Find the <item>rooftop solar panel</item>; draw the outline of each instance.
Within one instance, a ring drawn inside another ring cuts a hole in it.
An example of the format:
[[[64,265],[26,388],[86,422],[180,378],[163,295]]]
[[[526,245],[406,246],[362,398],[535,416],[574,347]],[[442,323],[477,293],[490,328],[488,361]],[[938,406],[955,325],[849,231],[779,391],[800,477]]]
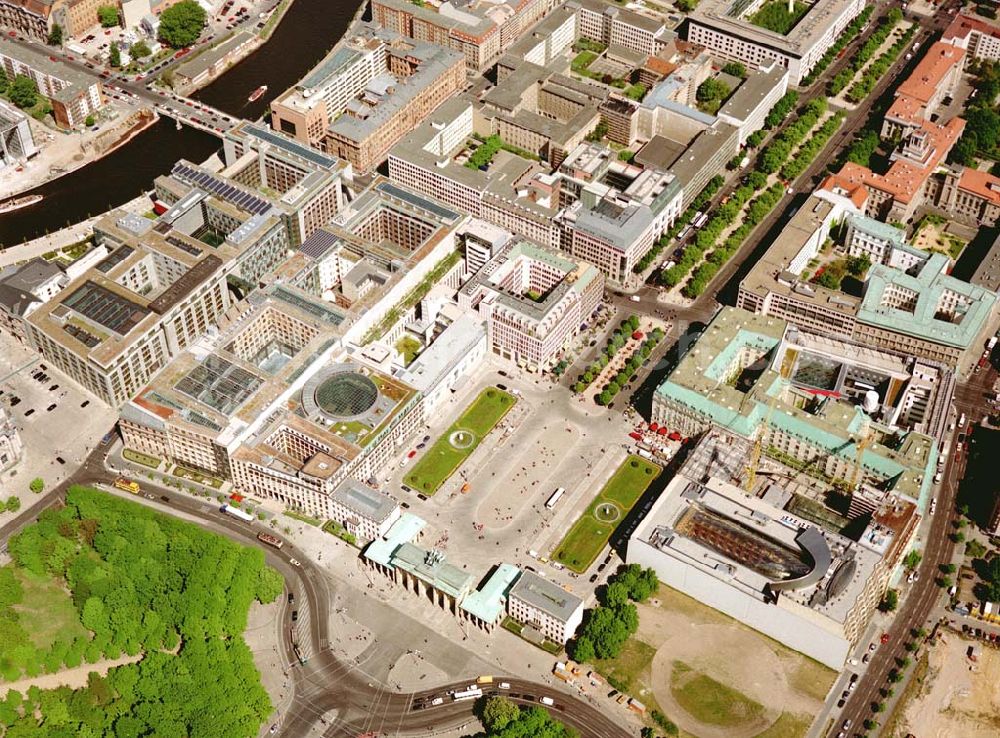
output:
[[[309,236],[300,246],[300,251],[310,258],[317,259],[323,256],[334,245],[340,240],[336,235],[324,230],[320,229]]]
[[[182,163],[176,163],[172,171],[172,175],[190,184],[195,185],[254,214],[262,214],[271,208],[271,204],[263,199],[239,189],[221,179],[203,172],[193,169]]]

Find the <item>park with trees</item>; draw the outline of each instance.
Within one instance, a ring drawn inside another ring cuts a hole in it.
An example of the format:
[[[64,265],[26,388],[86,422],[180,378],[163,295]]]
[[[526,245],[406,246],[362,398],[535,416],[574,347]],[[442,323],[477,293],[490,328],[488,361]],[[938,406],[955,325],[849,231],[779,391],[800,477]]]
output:
[[[638,613],[635,602],[644,602],[658,590],[659,582],[655,571],[649,568],[644,569],[636,563],[622,567],[610,577],[606,586],[598,592],[599,606],[586,611],[583,623],[577,636],[570,644],[570,654],[575,660],[582,662],[615,658],[620,654],[627,640],[638,629]]]
[[[187,736],[203,738],[233,738],[255,735],[273,709],[243,636],[251,602],[272,602],[284,591],[281,575],[265,565],[263,551],[239,545],[191,524],[96,490],[74,486],[68,490],[65,507],[44,510],[37,522],[10,538],[11,565],[0,568],[0,675],[6,682],[129,655],[134,662],[111,668],[104,678],[93,672],[85,688],[11,690],[0,704],[0,722],[7,736]]]

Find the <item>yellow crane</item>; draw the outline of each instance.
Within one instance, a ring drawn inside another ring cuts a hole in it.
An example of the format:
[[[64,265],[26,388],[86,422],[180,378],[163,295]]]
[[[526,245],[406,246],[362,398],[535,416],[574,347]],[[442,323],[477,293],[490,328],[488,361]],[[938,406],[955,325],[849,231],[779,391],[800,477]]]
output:
[[[780,391],[770,398],[766,415],[756,431],[749,461],[746,470],[746,477],[744,488],[748,493],[752,493],[757,471],[762,454],[764,439],[779,397]]]
[[[849,484],[849,490],[852,492],[857,489],[863,466],[863,457],[864,451],[875,441],[875,435],[870,426],[867,422],[862,436],[854,441],[856,449],[854,466]]]

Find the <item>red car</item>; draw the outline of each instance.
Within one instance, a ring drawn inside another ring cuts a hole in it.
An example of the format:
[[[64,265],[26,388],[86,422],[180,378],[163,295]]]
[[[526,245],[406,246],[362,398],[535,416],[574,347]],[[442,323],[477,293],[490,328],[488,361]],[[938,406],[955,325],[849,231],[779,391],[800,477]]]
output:
[[[407,455],[407,459],[411,459],[417,454],[416,450],[410,450]]]
[[[890,640],[890,635],[887,633],[883,633],[881,636],[880,641],[883,645],[889,642]]]

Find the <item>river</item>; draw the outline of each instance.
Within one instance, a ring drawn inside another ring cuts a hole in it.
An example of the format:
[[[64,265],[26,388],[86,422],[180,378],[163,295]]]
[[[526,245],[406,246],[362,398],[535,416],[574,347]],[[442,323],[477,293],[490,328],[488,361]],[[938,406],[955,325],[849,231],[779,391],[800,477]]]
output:
[[[0,246],[10,246],[44,235],[122,204],[151,187],[154,178],[169,171],[175,161],[182,158],[199,163],[221,147],[218,138],[187,127],[177,130],[173,121],[163,119],[135,139],[103,158],[24,194],[41,194],[45,198],[36,205],[0,215]],[[268,42],[213,83],[192,96],[232,115],[254,120],[264,113],[270,101],[305,75],[343,36],[359,7],[359,0],[295,0]],[[254,104],[247,101],[248,93],[263,84],[268,84],[269,92]]]

